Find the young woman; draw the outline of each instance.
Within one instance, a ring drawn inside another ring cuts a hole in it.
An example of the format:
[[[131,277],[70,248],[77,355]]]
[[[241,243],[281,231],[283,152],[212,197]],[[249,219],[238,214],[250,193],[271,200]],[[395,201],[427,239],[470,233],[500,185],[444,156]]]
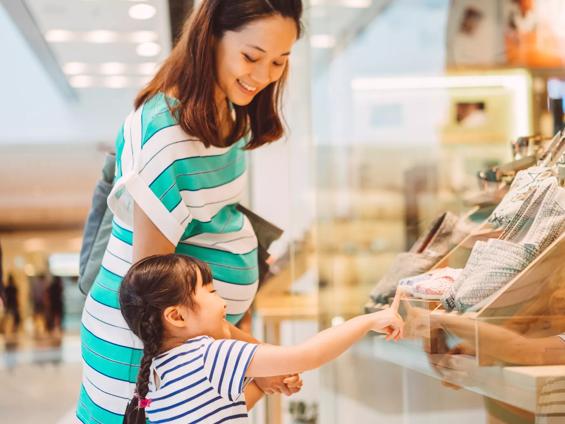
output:
[[[146,346],[139,373],[134,397],[126,412],[125,424],[141,424],[146,422],[146,413],[150,423],[246,423],[248,411],[262,395],[253,382],[245,387],[246,379],[307,371],[318,367],[334,359],[370,331],[385,332],[390,340],[402,337],[403,323],[397,311],[400,298],[398,294],[391,307],[375,313],[357,317],[341,325],[326,330],[299,345],[286,347],[252,343],[230,339],[230,332],[226,319],[226,302],[216,294],[208,265],[187,256],[171,254],[153,256],[136,263],[126,275],[120,288],[120,302],[122,314],[130,327]]]
[[[121,423],[128,400],[132,397],[144,346],[128,327],[119,310],[118,291],[123,277],[134,262],[152,255],[175,253],[197,257],[211,266],[214,287],[227,304],[230,338],[255,341],[234,326],[251,305],[257,288],[258,271],[256,238],[249,222],[235,207],[242,197],[246,184],[246,158],[244,150],[254,149],[281,138],[283,134],[279,103],[288,70],[288,62],[292,47],[301,34],[301,0],[203,0],[187,23],[177,44],[154,78],[139,94],[135,102],[135,110],[127,118],[116,140],[117,165],[114,189],[107,200],[115,216],[112,233],[100,271],[86,301],[82,323],[83,381],[77,411],[78,420],[87,423]],[[291,393],[300,389],[300,377],[283,375],[275,378],[256,379],[256,383],[263,391]]]

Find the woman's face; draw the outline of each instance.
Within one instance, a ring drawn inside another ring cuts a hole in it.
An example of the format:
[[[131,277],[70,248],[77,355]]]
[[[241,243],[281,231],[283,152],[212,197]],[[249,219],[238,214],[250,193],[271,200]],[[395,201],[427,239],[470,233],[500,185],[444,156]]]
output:
[[[234,104],[241,106],[248,105],[258,93],[270,84],[280,79],[287,65],[291,49],[297,38],[297,29],[294,20],[277,15],[252,22],[237,32],[227,31],[217,45],[216,62],[217,88],[218,102],[226,98]]]

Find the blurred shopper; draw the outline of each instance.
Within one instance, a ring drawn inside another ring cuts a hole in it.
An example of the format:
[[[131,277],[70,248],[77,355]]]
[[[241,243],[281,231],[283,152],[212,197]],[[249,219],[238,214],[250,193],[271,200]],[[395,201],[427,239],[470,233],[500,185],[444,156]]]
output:
[[[21,322],[21,318],[19,300],[19,292],[17,286],[16,286],[14,277],[10,274],[8,277],[8,282],[7,286],[5,290],[6,306],[5,305],[6,312],[6,316],[8,323],[6,331],[6,336],[14,335],[18,333],[20,326]]]
[[[46,333],[46,318],[48,297],[47,294],[47,289],[49,282],[48,276],[44,272],[31,280],[32,291],[31,289],[33,311],[33,318],[35,337],[43,337]]]
[[[144,347],[128,328],[119,310],[118,289],[131,264],[149,256],[174,252],[195,257],[211,265],[215,290],[226,302],[231,338],[252,342],[258,342],[235,326],[252,304],[258,287],[259,271],[256,235],[248,219],[235,207],[243,198],[247,183],[246,152],[283,138],[284,130],[281,114],[281,97],[288,72],[290,51],[301,33],[302,0],[203,0],[187,22],[175,47],[154,77],[135,99],[135,112],[128,116],[116,140],[117,173],[108,203],[115,216],[112,233],[100,271],[86,299],[82,321],[83,383],[77,410],[78,419],[85,422],[121,423],[128,399],[132,397],[135,380]],[[300,390],[300,376],[256,378],[257,385],[265,392],[290,394]]]
[[[5,289],[3,275],[3,267],[2,248],[0,243],[0,321],[2,320],[4,308],[5,308]]]
[[[54,276],[52,281],[47,290],[48,304],[47,323],[47,327],[50,333],[56,337],[60,337],[62,328],[62,321],[64,312],[63,291],[63,279],[59,276]]]

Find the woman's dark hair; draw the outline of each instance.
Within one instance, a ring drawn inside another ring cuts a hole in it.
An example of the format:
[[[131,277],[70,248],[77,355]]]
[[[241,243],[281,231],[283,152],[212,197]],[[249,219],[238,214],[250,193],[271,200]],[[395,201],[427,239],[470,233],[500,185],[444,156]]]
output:
[[[199,273],[202,277],[202,285],[212,284],[212,277],[209,267],[204,263],[196,259],[184,255],[170,254],[148,257],[138,262],[131,267],[123,279],[119,292],[119,300],[122,314],[129,327],[138,338],[143,342],[144,348],[137,380],[134,398],[129,402],[124,419],[124,423],[129,424],[145,423],[145,411],[142,403],[148,392],[149,376],[152,360],[160,352],[163,340],[163,327],[162,316],[166,308],[174,305],[186,304],[193,308],[199,306],[194,303],[193,297],[197,288],[197,277]]]
[[[252,102],[246,106],[234,105],[235,121],[231,131],[226,140],[222,140],[215,98],[216,74],[216,49],[217,43],[227,31],[239,31],[255,20],[277,15],[295,20],[298,37],[301,33],[302,0],[204,0],[187,21],[179,39],[169,56],[155,76],[140,92],[135,101],[135,107],[139,108],[143,103],[158,93],[173,93],[178,102],[169,104],[170,111],[186,133],[200,140],[207,146],[227,147],[231,145],[251,132],[251,137],[245,149],[253,149],[282,138],[284,130],[280,114],[282,93],[288,73],[288,66],[279,80],[272,83],[255,96]]]

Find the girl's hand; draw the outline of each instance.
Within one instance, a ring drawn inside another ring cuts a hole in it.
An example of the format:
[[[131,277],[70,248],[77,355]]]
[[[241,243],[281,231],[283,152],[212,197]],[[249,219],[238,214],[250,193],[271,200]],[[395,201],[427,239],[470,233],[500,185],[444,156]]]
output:
[[[398,309],[402,295],[402,290],[397,290],[395,297],[390,307],[387,308],[369,315],[371,322],[371,330],[377,332],[387,334],[386,340],[393,340],[397,341],[403,337],[404,321],[398,313]]]
[[[293,394],[298,392],[302,389],[303,383],[300,374],[293,374],[284,379],[283,381],[287,387],[291,394]]]

